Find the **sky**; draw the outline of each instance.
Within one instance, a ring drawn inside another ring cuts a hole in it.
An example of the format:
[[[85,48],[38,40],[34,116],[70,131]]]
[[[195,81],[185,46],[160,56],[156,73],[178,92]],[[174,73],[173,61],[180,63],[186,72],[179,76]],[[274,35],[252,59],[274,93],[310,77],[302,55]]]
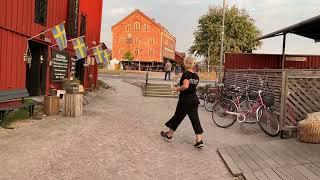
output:
[[[108,47],[112,47],[112,38],[111,27],[136,9],[140,9],[148,16],[155,19],[169,30],[169,32],[176,36],[177,41],[176,50],[183,52],[187,52],[193,42],[194,38],[193,33],[197,26],[197,21],[200,16],[204,15],[208,11],[208,7],[212,5],[218,5],[222,6],[223,0],[104,0],[103,9],[101,40],[106,43]],[[257,27],[265,34],[272,32],[318,15],[320,15],[320,0],[226,0],[228,5],[236,5],[247,10],[256,23]],[[291,34],[287,36],[287,48],[286,50],[288,54],[320,54],[320,43],[316,43],[312,40]],[[281,53],[282,49],[282,37],[277,37],[261,41],[264,45],[255,53]]]

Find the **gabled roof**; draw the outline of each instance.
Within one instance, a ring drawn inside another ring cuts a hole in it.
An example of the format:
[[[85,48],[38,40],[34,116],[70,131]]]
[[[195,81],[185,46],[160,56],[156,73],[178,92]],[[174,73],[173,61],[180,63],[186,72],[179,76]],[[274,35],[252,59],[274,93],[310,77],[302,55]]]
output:
[[[320,41],[320,33],[319,29],[320,25],[320,15],[309,19],[293,25],[279,30],[263,36],[257,39],[258,40],[265,39],[281,35],[289,33],[291,33],[302,36],[308,38],[313,39],[316,41]]]
[[[130,14],[114,25],[113,24],[112,29],[128,19],[129,18],[134,14],[138,14],[142,16],[152,23],[153,24],[162,30],[166,32],[172,36],[174,38],[176,37],[174,36],[163,26],[159,23],[158,23],[153,19],[152,19],[145,14],[139,9],[135,9],[134,11],[130,13]]]
[[[184,59],[186,55],[185,53],[181,53],[177,51],[174,53],[181,58]]]
[[[114,25],[113,24],[112,29],[116,26],[117,26],[129,18],[134,14],[139,14],[148,20],[161,29],[164,29],[162,26],[157,23],[152,19],[150,18],[138,9],[135,9],[134,11],[130,13],[130,14]]]

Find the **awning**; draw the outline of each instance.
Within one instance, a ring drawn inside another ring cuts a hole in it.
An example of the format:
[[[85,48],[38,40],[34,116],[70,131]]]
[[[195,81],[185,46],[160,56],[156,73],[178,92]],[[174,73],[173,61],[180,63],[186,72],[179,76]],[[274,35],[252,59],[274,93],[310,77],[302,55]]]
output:
[[[309,19],[293,25],[279,30],[263,36],[257,39],[258,40],[266,39],[269,38],[286,34],[291,33],[298,35],[315,40],[317,42],[319,42],[320,40],[320,15]]]

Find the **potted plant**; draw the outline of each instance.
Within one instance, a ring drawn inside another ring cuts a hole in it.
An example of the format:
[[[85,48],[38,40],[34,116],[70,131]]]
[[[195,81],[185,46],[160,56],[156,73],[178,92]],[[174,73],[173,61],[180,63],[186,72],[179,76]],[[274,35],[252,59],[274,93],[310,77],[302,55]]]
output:
[[[79,89],[80,81],[77,79],[72,80],[74,81],[70,81],[70,83],[67,88],[66,91],[67,94],[75,94],[79,93]]]

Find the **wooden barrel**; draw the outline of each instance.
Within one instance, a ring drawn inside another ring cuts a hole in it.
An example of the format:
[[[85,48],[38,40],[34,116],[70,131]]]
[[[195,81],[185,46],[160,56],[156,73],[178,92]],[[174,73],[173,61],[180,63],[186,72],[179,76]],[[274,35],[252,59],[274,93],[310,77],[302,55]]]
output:
[[[49,116],[51,115],[55,115],[59,113],[59,110],[60,98],[56,96],[45,96],[44,99],[44,113]]]
[[[65,100],[64,111],[64,115],[70,117],[77,117],[82,116],[83,106],[83,102],[82,104],[83,99],[83,95],[81,94],[65,94]]]

